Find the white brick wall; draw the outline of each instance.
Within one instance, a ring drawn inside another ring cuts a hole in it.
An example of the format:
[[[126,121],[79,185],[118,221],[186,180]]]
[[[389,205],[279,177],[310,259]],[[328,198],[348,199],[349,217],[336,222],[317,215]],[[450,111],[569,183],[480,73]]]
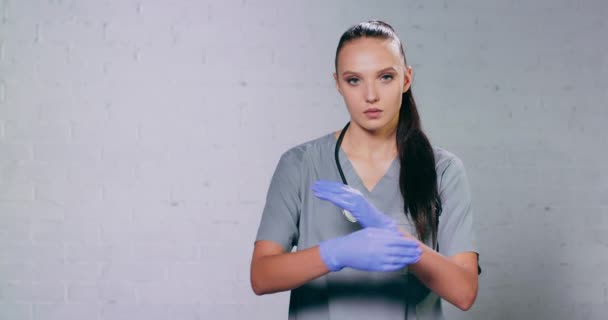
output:
[[[426,128],[434,143],[458,154],[466,164],[473,191],[482,266],[479,297],[473,309],[466,314],[447,308],[452,319],[605,319],[608,309],[608,186],[607,163],[608,80],[606,2],[597,0],[523,1],[332,1],[120,1],[0,0],[0,319],[242,319],[285,319],[288,300],[287,293],[257,297],[249,289],[249,258],[269,179],[281,153],[291,146],[340,128],[348,116],[332,82],[333,57],[338,38],[349,25],[377,17],[393,24],[406,44],[409,63],[414,66],[414,91]]]

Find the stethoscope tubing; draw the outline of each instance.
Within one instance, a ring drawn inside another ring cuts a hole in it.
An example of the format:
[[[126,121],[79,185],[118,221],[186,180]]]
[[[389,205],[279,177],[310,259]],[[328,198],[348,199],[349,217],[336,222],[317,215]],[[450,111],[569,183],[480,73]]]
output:
[[[339,159],[339,150],[345,134],[350,124],[350,122],[348,122],[342,130],[336,143],[334,153],[335,158],[335,162],[343,184],[348,185],[347,181],[341,166]],[[343,209],[342,212],[344,216],[345,216],[347,220],[354,223],[357,222],[356,218],[347,210]]]

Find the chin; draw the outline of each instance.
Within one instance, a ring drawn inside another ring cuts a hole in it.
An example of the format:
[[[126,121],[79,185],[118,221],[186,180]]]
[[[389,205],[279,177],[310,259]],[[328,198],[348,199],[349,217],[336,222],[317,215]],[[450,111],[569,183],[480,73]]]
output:
[[[389,121],[387,121],[384,119],[372,119],[374,120],[365,119],[365,120],[358,122],[357,122],[360,127],[366,131],[371,132],[375,132],[384,128],[389,125]]]
[[[392,125],[392,121],[390,119],[383,117],[376,119],[361,119],[361,121],[358,121],[359,126],[364,129],[368,131],[375,131],[383,129],[387,127],[388,126]],[[397,125],[397,121],[395,121],[395,126]]]

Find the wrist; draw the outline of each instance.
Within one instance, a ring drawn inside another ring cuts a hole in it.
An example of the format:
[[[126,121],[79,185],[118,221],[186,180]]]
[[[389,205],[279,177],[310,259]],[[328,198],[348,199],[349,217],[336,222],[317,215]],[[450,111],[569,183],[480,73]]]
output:
[[[338,239],[329,239],[319,243],[318,248],[319,246],[319,254],[322,261],[326,266],[329,271],[332,272],[340,271],[343,267],[339,262],[334,253],[335,251],[335,241]]]

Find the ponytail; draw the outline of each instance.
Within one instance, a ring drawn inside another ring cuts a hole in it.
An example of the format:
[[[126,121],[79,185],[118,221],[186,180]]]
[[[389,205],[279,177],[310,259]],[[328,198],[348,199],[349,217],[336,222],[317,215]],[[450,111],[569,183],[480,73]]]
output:
[[[401,167],[399,179],[400,190],[404,200],[404,210],[414,224],[420,241],[427,240],[430,234],[435,247],[437,237],[438,217],[441,211],[441,204],[437,187],[437,176],[433,149],[427,137],[422,130],[419,116],[411,89],[403,93],[397,128],[396,138]]]

